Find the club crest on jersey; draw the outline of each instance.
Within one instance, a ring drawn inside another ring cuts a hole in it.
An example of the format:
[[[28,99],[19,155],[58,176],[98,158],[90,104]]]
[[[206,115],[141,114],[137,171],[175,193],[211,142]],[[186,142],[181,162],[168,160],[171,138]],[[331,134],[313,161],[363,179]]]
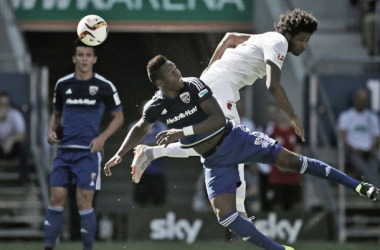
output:
[[[232,101],[228,101],[227,104],[227,108],[228,110],[232,110],[232,109],[234,102]]]
[[[93,95],[97,94],[99,87],[97,86],[91,86],[90,85],[89,90],[90,95],[95,96]]]
[[[283,62],[285,60],[285,56],[281,54],[278,54],[278,59]]]
[[[185,92],[181,94],[180,95],[181,100],[185,103],[189,103],[190,101],[190,96],[189,92]]]

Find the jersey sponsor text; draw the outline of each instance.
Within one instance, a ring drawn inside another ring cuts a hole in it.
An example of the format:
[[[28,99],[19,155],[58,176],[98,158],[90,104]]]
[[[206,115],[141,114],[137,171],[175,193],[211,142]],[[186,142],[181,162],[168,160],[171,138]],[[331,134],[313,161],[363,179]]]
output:
[[[166,124],[168,125],[178,121],[187,117],[188,116],[189,116],[195,113],[196,111],[197,113],[197,106],[194,106],[192,109],[188,110],[184,111],[186,112],[180,113],[179,115],[172,117],[174,118],[169,118],[166,120]]]
[[[85,99],[79,98],[81,99],[72,99],[70,98],[66,100],[66,104],[73,105],[79,105],[77,104],[84,105],[94,105],[96,104],[96,100]]]

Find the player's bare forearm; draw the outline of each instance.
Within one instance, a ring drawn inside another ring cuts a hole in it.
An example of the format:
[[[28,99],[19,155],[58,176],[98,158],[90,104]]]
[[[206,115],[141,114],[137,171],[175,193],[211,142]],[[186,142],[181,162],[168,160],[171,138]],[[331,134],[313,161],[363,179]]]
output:
[[[122,110],[114,112],[111,113],[111,114],[113,118],[107,127],[99,136],[100,137],[104,138],[104,140],[106,140],[112,135],[123,125],[124,121],[124,116]]]
[[[152,124],[149,124],[145,123],[141,120],[135,125],[134,125],[127,135],[119,149],[116,154],[122,157],[129,151],[140,143],[140,142],[145,136],[148,132],[152,126]]]
[[[56,131],[60,123],[61,119],[61,113],[54,110],[50,118],[49,127],[48,131],[47,138],[48,143],[52,145],[53,144],[58,143],[60,142],[57,137]]]
[[[226,49],[230,48],[234,48],[238,45],[244,42],[250,38],[250,34],[236,33],[228,32],[223,38],[216,48],[207,68],[206,68],[204,72],[216,61],[220,59],[224,53]]]
[[[270,92],[272,96],[281,108],[288,114],[291,119],[296,118],[297,116],[295,113],[283,87],[279,84],[275,86],[273,85],[269,88],[269,92]]]
[[[219,105],[213,96],[211,97],[201,103],[200,105],[203,111],[207,114],[207,118],[201,122],[197,124],[192,126],[193,128],[194,134],[200,134],[205,133],[222,128],[226,125],[226,119]],[[165,148],[169,144],[178,140],[184,137],[184,133],[182,129],[176,129],[172,129],[163,131],[157,134],[156,139],[157,137],[157,145],[165,145]]]
[[[58,127],[61,121],[62,114],[61,113],[57,111],[53,111],[53,112],[50,118],[49,127],[49,131],[56,131],[56,130]]]

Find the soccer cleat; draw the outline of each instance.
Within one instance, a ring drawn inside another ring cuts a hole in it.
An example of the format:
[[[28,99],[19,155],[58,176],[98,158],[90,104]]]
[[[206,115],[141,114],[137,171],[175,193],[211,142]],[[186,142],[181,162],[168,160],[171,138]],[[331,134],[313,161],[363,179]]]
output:
[[[132,162],[131,169],[132,167],[132,180],[135,184],[139,183],[143,173],[150,164],[153,159],[153,157],[149,157],[147,153],[146,154],[146,149],[149,147],[145,145],[139,145],[135,147],[134,154],[134,158]]]
[[[294,248],[287,246],[283,245],[285,249],[283,250],[296,250]]]
[[[355,190],[362,196],[369,198],[372,201],[376,201],[380,191],[379,192],[379,188],[377,188],[373,185],[368,183],[363,182],[357,186]]]

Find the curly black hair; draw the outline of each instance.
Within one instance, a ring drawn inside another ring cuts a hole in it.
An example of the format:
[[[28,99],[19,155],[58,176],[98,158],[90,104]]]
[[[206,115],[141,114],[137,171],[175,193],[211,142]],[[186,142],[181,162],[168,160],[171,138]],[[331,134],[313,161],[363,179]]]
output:
[[[300,33],[300,32],[304,32],[313,34],[317,29],[318,25],[318,20],[311,14],[299,9],[296,9],[292,11],[289,11],[285,14],[280,16],[280,21],[276,24],[275,25],[275,30],[280,33],[283,34],[288,33],[293,36],[294,36]]]

